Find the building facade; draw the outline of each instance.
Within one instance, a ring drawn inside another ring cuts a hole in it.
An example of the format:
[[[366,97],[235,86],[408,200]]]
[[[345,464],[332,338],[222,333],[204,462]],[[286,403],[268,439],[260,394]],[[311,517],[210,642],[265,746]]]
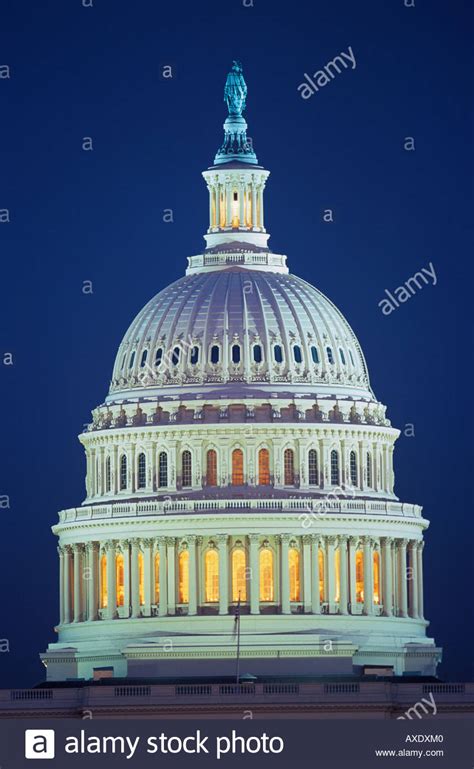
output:
[[[204,253],[188,258],[187,274],[153,297],[130,325],[118,350],[108,396],[92,413],[92,422],[80,436],[87,457],[86,498],[80,507],[61,511],[53,530],[59,540],[60,601],[58,639],[42,656],[49,681],[93,677],[96,670],[107,667],[117,677],[230,674],[236,665],[236,627],[239,631],[241,663],[250,674],[358,674],[368,666],[381,666],[398,674],[434,675],[441,652],[426,634],[423,600],[423,533],[429,524],[418,505],[400,502],[394,492],[393,452],[398,433],[371,389],[366,363],[356,336],[338,309],[314,286],[289,273],[285,257],[269,250],[264,215],[264,192],[269,173],[258,163],[243,114],[247,92],[240,65],[235,62],[225,90],[229,113],[224,125],[224,140],[211,166],[203,174],[209,194],[209,222]]]

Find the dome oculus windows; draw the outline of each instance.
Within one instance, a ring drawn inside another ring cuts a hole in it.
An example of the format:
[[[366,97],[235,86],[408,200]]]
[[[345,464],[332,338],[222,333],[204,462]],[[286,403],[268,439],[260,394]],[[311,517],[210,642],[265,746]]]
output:
[[[218,345],[213,345],[211,346],[210,355],[210,359],[212,364],[215,365],[219,363],[220,355],[220,349]]]
[[[293,348],[293,355],[295,363],[299,364],[302,363],[302,354],[301,347],[298,345],[294,345]]]
[[[334,364],[334,359],[333,352],[331,347],[327,346],[326,349],[327,359],[329,364],[332,365]]]
[[[277,344],[276,344],[273,349],[275,362],[279,364],[283,363],[283,353],[281,345]]]
[[[253,358],[254,362],[258,364],[262,362],[262,348],[260,344],[255,344],[253,347]]]
[[[233,346],[232,344],[232,349],[231,353],[232,361],[235,365],[239,364],[241,359],[241,350],[240,345],[236,344],[234,344]]]
[[[313,345],[312,347],[311,345],[311,355],[313,363],[318,364],[319,364],[319,356],[317,347]]]
[[[193,346],[191,352],[190,358],[190,362],[192,365],[196,365],[199,361],[199,347],[197,346]]]

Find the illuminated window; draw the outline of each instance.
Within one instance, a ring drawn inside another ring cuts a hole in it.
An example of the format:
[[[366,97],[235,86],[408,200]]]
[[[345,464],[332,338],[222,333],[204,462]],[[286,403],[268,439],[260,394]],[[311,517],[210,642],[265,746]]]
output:
[[[356,564],[356,603],[363,603],[364,599],[364,573],[363,552],[359,549],[356,553],[355,566]]]
[[[163,350],[164,349],[160,348],[156,350],[155,359],[155,367],[159,367],[161,365],[163,354]]]
[[[350,451],[350,473],[351,483],[353,486],[357,486],[358,479],[357,466],[357,459],[355,451]]]
[[[189,603],[189,550],[183,550],[179,553],[178,564],[178,582],[179,586],[178,597],[179,603]]]
[[[314,363],[317,364],[319,363],[319,356],[317,347],[313,345],[312,347],[311,345],[311,356]]]
[[[218,345],[213,345],[211,348],[210,357],[211,363],[215,365],[219,363],[220,351],[220,349]]]
[[[276,363],[282,363],[283,359],[283,353],[281,345],[275,345],[274,348],[274,358]]]
[[[288,558],[290,591],[290,601],[300,601],[300,552],[295,548],[289,548]]]
[[[373,581],[374,579],[373,588],[373,600],[375,604],[380,604],[380,556],[378,551],[373,552]]]
[[[294,485],[295,480],[294,471],[294,453],[292,449],[286,449],[284,452],[284,485]]]
[[[340,599],[340,565],[341,553],[340,548],[337,548],[335,552],[334,564],[335,570],[335,592],[334,601],[337,603]]]
[[[274,599],[274,565],[273,552],[269,547],[261,548],[259,561],[260,569],[260,602],[272,602]]]
[[[254,362],[258,364],[262,362],[262,349],[261,345],[256,344],[253,348],[253,356]]]
[[[240,345],[236,344],[235,343],[232,347],[232,361],[235,365],[240,363],[241,355],[241,350]]]
[[[103,554],[100,560],[100,602],[101,608],[106,608],[108,603],[107,578],[107,556]]]
[[[158,466],[158,485],[161,489],[161,487],[167,487],[168,483],[168,458],[166,452],[160,452],[159,457]]]
[[[247,599],[246,570],[246,556],[243,548],[235,548],[232,553],[232,600],[236,603],[239,599],[244,603]]]
[[[258,456],[258,481],[259,485],[270,485],[270,466],[269,453],[268,449],[264,448],[259,451]]]
[[[319,583],[319,587],[320,601],[322,602],[324,601],[325,593],[324,564],[324,555],[323,551],[320,547],[318,550],[318,563]]]
[[[193,365],[197,364],[199,360],[199,348],[198,346],[194,346],[191,351],[190,359],[190,363]]]
[[[244,482],[243,453],[242,449],[235,449],[232,453],[232,485],[242,485]]]
[[[120,459],[120,490],[125,490],[127,487],[127,457],[123,454]]]
[[[131,369],[133,367],[135,359],[135,355],[136,355],[135,351],[133,351],[130,358],[129,363],[129,369]]]
[[[318,485],[318,464],[317,453],[315,449],[311,449],[308,454],[308,481],[310,485]]]
[[[207,468],[206,477],[208,486],[217,486],[217,454],[215,450],[212,449],[207,452]]]
[[[339,348],[339,351],[341,362],[344,365],[346,365],[346,361],[344,353],[342,349],[343,348]]]
[[[118,554],[116,557],[116,586],[117,606],[124,606],[124,558],[122,554]]]
[[[293,350],[294,359],[297,364],[300,364],[302,361],[302,354],[300,346],[296,345],[294,345]]]
[[[144,367],[146,363],[148,352],[148,350],[146,349],[144,350],[143,350],[140,363],[140,367]]]
[[[332,350],[330,347],[327,347],[326,350],[328,362],[330,365],[334,364],[334,358]]]
[[[144,453],[140,453],[138,456],[138,482],[137,484],[139,489],[141,488],[145,488],[146,484],[146,458]]]
[[[143,553],[139,552],[138,557],[139,586],[139,601],[140,605],[144,605],[145,602],[144,597],[144,560]]]
[[[179,347],[177,345],[173,350],[171,358],[171,362],[173,366],[177,366],[179,364],[181,351]]]
[[[188,487],[192,485],[192,466],[191,453],[188,449],[182,452],[182,487]]]
[[[219,572],[218,553],[215,547],[207,550],[205,557],[205,602],[217,602],[219,599]]]
[[[332,450],[330,457],[331,481],[331,485],[338,485],[340,481],[339,470],[339,458],[337,450]]]
[[[370,489],[372,486],[372,480],[373,482],[372,473],[372,458],[370,454],[371,453],[367,453],[367,466],[366,464],[367,470],[367,485]]]
[[[105,468],[106,489],[107,493],[111,491],[111,459],[109,455],[106,459]]]
[[[158,605],[160,598],[160,555],[158,551],[155,556],[154,563],[154,603]]]

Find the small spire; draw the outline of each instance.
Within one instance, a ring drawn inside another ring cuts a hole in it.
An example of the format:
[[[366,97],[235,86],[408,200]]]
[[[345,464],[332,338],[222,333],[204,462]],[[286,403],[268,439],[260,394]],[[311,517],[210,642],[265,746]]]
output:
[[[234,60],[232,70],[228,73],[224,90],[224,100],[227,105],[229,114],[224,124],[224,141],[217,153],[214,160],[215,165],[236,161],[256,165],[258,162],[251,141],[247,136],[247,124],[242,114],[246,106],[247,86],[242,73],[242,67],[241,62]]]

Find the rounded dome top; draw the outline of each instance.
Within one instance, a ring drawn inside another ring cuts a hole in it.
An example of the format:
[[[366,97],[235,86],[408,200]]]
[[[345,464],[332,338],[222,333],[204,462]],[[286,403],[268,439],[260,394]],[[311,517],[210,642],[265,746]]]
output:
[[[186,275],[161,291],[142,309],[130,326],[119,348],[114,367],[108,402],[120,399],[152,396],[217,397],[251,396],[257,392],[337,394],[373,400],[365,360],[356,336],[338,309],[317,288],[291,274],[232,266],[226,269]]]

